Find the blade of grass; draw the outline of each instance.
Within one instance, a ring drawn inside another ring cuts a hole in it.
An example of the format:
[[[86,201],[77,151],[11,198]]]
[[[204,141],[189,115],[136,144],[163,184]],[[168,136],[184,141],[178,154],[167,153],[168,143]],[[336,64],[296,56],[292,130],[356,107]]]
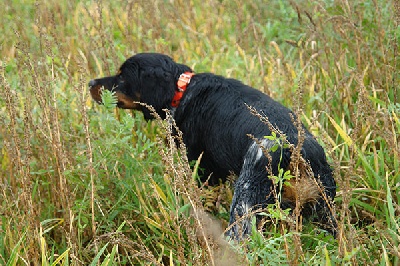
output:
[[[96,255],[93,260],[90,264],[90,266],[96,266],[98,263],[100,258],[103,254],[109,244],[110,243],[106,243]]]
[[[14,247],[11,253],[9,260],[7,262],[6,266],[13,266],[17,265],[18,257],[18,253],[20,249],[21,244],[25,239],[26,235],[26,231],[24,231],[23,235],[21,237]]]

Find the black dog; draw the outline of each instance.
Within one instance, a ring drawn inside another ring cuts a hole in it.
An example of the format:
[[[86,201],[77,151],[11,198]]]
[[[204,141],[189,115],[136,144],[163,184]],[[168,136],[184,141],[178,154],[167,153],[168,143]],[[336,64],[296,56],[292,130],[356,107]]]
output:
[[[304,216],[314,215],[321,226],[335,235],[336,223],[331,206],[336,193],[336,186],[331,169],[326,160],[324,150],[304,127],[294,125],[295,117],[291,111],[261,92],[238,81],[209,73],[194,74],[188,66],[175,63],[170,57],[160,54],[144,53],[135,55],[124,62],[117,75],[89,81],[90,92],[94,100],[101,103],[101,88],[116,92],[118,108],[142,110],[146,119],[153,119],[151,112],[138,102],[153,106],[158,115],[165,119],[165,109],[170,110],[177,125],[183,134],[183,140],[186,145],[189,160],[195,160],[203,153],[201,168],[205,170],[202,177],[209,180],[209,184],[215,184],[225,181],[227,176],[232,172],[239,176],[236,182],[233,200],[231,206],[229,236],[239,238],[248,234],[251,228],[250,212],[259,210],[279,200],[283,208],[301,206],[301,211]],[[301,177],[290,179],[290,185],[280,186],[269,177],[278,175],[279,169],[297,171]],[[275,128],[279,137],[285,137],[290,146],[274,147],[277,141],[266,138]],[[294,160],[292,156],[294,148],[301,141],[301,158]],[[262,122],[255,112],[266,118],[270,122]]]

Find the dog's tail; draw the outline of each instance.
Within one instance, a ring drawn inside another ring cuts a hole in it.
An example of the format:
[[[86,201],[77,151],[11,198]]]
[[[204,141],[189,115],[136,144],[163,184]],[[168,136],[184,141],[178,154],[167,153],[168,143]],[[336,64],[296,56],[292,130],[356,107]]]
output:
[[[318,178],[313,172],[313,170],[309,162],[306,161],[303,156],[297,156],[290,152],[291,159],[286,167],[286,170],[290,170],[290,172],[293,177],[289,180],[288,180],[284,186],[281,200],[292,206],[296,206],[296,202],[299,206],[303,206],[308,203],[317,202],[318,198],[320,198],[323,190],[323,186],[318,183]],[[289,153],[289,149],[286,151]]]
[[[290,173],[294,176],[283,186],[281,206],[284,208],[290,208],[295,211],[296,207],[307,217],[314,217],[320,227],[328,231],[336,237],[337,223],[334,213],[334,206],[333,199],[335,195],[336,184],[332,183],[334,178],[327,178],[328,176],[332,176],[332,171],[328,164],[320,165],[320,173],[314,173],[310,164],[302,156],[297,160],[292,160],[289,165]]]

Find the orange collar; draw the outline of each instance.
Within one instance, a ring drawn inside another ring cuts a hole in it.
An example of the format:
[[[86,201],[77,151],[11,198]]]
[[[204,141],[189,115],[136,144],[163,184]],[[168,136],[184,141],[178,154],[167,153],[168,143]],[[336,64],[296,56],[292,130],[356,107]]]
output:
[[[183,95],[186,90],[187,86],[190,82],[191,79],[194,74],[195,73],[189,72],[185,72],[181,74],[177,82],[177,89],[171,103],[171,106],[175,108],[178,107],[178,106]]]

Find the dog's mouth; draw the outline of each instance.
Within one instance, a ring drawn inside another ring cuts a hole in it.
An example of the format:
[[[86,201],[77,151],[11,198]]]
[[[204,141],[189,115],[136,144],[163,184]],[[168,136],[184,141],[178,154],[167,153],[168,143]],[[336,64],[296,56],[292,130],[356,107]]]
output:
[[[134,99],[119,91],[115,91],[115,95],[117,98],[117,107],[123,109],[133,109],[137,110],[141,107],[139,103],[140,99],[139,95],[136,95],[138,99]],[[91,96],[96,103],[100,104],[104,103],[102,101],[101,95],[104,89],[104,87],[100,85],[90,86],[90,92]]]

